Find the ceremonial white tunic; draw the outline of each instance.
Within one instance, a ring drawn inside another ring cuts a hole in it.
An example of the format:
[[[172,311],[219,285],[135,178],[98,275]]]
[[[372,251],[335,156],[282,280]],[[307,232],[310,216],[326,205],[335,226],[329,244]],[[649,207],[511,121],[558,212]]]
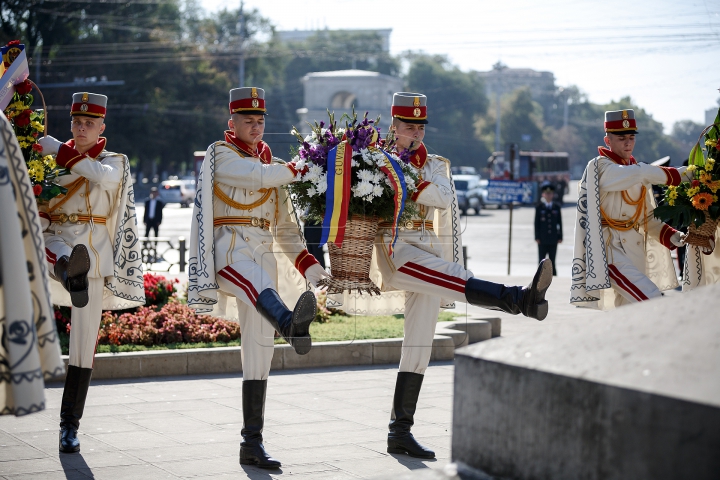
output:
[[[279,159],[273,159],[269,148],[261,142],[259,151],[253,152],[230,133],[226,131],[226,141],[213,144],[207,150],[193,216],[189,281],[189,305],[200,313],[209,313],[239,322],[242,334],[242,348],[243,378],[247,380],[264,380],[268,376],[273,353],[274,329],[256,310],[257,296],[267,288],[276,289],[291,310],[307,285],[303,276],[307,268],[318,261],[307,251],[291,205],[282,187],[294,180],[297,172]],[[211,250],[206,247],[211,244],[215,247]],[[236,302],[227,302],[233,296]],[[212,235],[205,234],[212,228]]]
[[[652,216],[655,205],[652,193],[652,184],[678,185],[681,180],[681,175],[685,170],[637,163],[632,159],[626,163],[607,149],[600,148],[601,156],[590,161],[579,185],[578,218],[575,233],[576,239],[572,273],[571,302],[578,306],[607,309],[627,303],[637,302],[660,296],[661,291],[676,288],[678,284],[670,253],[675,247],[670,240],[676,230]],[[633,228],[624,229],[631,223],[635,224]],[[610,219],[616,226],[610,225],[606,219]],[[622,228],[615,227],[624,223]]]
[[[127,157],[104,150],[106,142],[102,137],[96,145],[83,155],[76,151],[72,140],[60,147],[56,161],[70,170],[71,174],[58,177],[58,184],[68,187],[79,186],[66,195],[54,198],[41,214],[49,224],[45,232],[46,258],[52,271],[59,257],[70,255],[74,246],[82,244],[87,247],[90,259],[89,282],[89,303],[83,308],[73,307],[71,312],[70,365],[92,369],[102,310],[122,309],[145,305],[143,275],[133,193]],[[58,305],[72,306],[69,294],[57,281],[52,280],[53,302]]]
[[[392,257],[387,253],[392,238],[390,229],[384,228],[380,230],[376,239],[375,252],[378,268],[381,274],[381,290],[388,292],[395,290],[405,291],[404,306],[405,322],[403,343],[399,371],[424,374],[430,359],[435,329],[441,306],[449,306],[455,301],[465,301],[465,282],[474,275],[463,267],[460,235],[457,228],[458,210],[454,185],[450,177],[449,161],[436,155],[428,155],[423,144],[410,159],[420,171],[422,180],[412,198],[421,208],[420,216],[415,223],[418,227],[400,229]]]

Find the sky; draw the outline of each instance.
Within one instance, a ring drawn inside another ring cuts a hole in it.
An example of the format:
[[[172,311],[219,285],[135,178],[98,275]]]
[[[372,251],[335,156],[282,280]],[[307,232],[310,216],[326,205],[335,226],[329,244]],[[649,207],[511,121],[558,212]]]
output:
[[[392,55],[411,50],[447,55],[452,63],[464,70],[488,71],[498,61],[512,68],[529,68],[554,73],[557,86],[577,85],[593,103],[605,103],[627,96],[661,122],[668,133],[676,121],[686,119],[705,124],[705,110],[718,108],[720,81],[720,3],[716,0],[633,0],[609,0],[599,1],[577,0],[492,0],[395,0],[245,0],[245,8],[256,9],[280,30],[393,28],[390,45]],[[238,7],[240,1],[200,0],[201,6],[208,12]]]

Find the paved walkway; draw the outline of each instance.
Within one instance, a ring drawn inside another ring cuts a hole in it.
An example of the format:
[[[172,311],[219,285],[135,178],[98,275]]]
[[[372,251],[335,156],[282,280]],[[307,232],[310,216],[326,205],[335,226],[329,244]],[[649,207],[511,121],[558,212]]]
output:
[[[124,381],[97,381],[91,386],[81,427],[82,453],[62,456],[57,452],[59,408],[63,385],[51,383],[46,391],[48,404],[46,411],[24,417],[0,417],[0,479],[32,479],[123,479],[236,478],[269,479],[279,477],[297,479],[334,479],[367,478],[425,468],[440,468],[449,461],[453,368],[451,363],[432,364],[426,374],[413,432],[425,443],[435,449],[438,460],[426,461],[387,454],[385,441],[397,367],[331,368],[272,373],[269,382],[266,407],[265,444],[269,452],[284,463],[282,470],[268,471],[238,465],[241,422],[241,377],[218,375],[199,377],[171,377]]]

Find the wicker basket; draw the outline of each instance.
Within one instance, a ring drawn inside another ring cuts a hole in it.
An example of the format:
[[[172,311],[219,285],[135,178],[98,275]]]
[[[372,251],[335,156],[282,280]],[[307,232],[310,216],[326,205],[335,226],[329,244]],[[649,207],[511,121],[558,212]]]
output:
[[[340,293],[344,291],[375,294],[380,295],[380,290],[369,277],[374,243],[379,221],[378,217],[370,216],[353,215],[347,222],[342,247],[338,247],[333,243],[328,243],[332,277],[324,279],[317,286],[328,286],[328,294]]]
[[[700,247],[710,248],[710,238],[714,236],[720,219],[712,220],[708,213],[704,211],[705,221],[700,227],[696,227],[694,223],[691,222],[688,230],[688,233],[685,239],[686,244],[694,245]]]

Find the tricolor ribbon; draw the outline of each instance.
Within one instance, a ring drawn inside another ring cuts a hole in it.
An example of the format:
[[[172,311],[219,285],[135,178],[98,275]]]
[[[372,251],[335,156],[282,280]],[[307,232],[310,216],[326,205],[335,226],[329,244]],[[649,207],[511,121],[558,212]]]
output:
[[[392,239],[388,248],[388,253],[392,256],[394,252],[394,246],[397,240],[398,224],[400,218],[403,212],[407,195],[407,189],[403,172],[399,164],[393,158],[390,154],[384,151],[380,150],[385,156],[385,164],[379,168],[388,178],[395,192],[394,201],[394,211],[391,231]]]
[[[4,110],[12,99],[15,92],[15,86],[29,77],[29,68],[26,55],[25,48],[23,44],[9,46],[12,48],[22,50],[12,62],[6,70],[2,72],[2,76],[0,79],[0,110]],[[2,54],[7,57],[7,53],[8,47],[2,47]]]
[[[352,148],[344,141],[329,151],[327,166],[326,208],[322,228],[322,234],[320,245],[330,242],[334,243],[337,247],[341,247],[345,232],[350,199],[352,194],[351,187],[351,176]]]

